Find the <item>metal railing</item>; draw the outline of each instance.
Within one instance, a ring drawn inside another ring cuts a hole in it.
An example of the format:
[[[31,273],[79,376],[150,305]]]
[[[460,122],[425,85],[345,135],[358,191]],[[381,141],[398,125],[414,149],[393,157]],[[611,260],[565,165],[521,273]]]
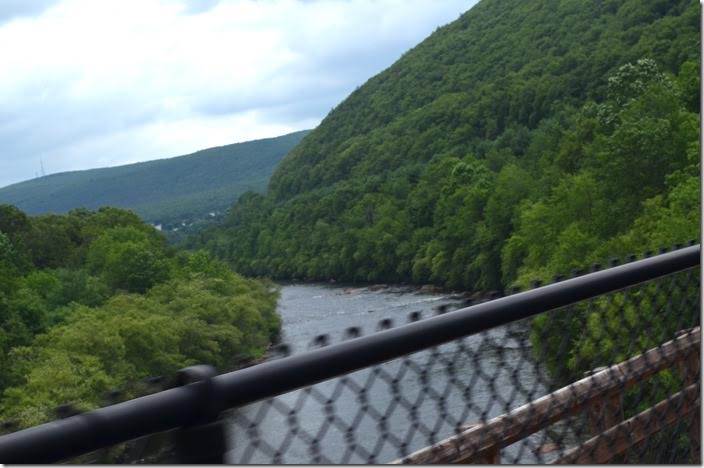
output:
[[[677,338],[621,363],[600,369],[591,375],[484,423],[472,425],[459,434],[412,454],[397,462],[420,464],[484,462],[496,463],[501,449],[528,437],[541,429],[578,411],[587,411],[592,438],[566,451],[553,463],[607,463],[653,435],[673,425],[679,419],[699,410],[697,400],[699,388],[696,379],[699,367],[700,327],[684,331]],[[671,396],[624,422],[623,400],[626,391],[651,376],[671,367],[679,368],[685,389]],[[699,444],[698,431],[692,430],[690,434],[690,449]],[[681,400],[679,404],[670,406],[670,400]]]
[[[609,366],[658,350],[684,330],[699,327],[700,245],[691,246],[420,320],[413,315],[409,324],[221,375],[206,365],[181,370],[178,387],[13,433],[0,437],[0,463],[48,463],[57,462],[168,430],[178,462],[288,463],[351,463],[400,461],[423,448],[436,447],[498,417],[582,378],[587,370]],[[526,438],[505,445],[501,456],[495,454],[491,461],[528,462],[558,461],[595,437],[589,427],[589,414],[572,414],[552,429],[547,422]],[[623,417],[631,418],[662,401],[663,388],[670,395],[682,391],[699,406],[698,364],[687,368],[698,377],[682,379],[666,368],[652,372],[651,382],[640,379],[620,391]],[[663,461],[661,445],[673,442],[676,448],[668,462],[694,462],[701,455],[692,451],[691,433],[700,422],[693,416],[685,428],[668,425],[657,435],[633,445],[639,453],[626,460]],[[473,457],[469,446],[458,460]]]

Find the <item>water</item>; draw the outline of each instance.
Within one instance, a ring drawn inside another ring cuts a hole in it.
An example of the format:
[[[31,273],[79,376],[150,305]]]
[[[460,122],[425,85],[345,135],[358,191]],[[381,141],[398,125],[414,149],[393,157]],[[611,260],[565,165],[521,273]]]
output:
[[[273,402],[259,402],[232,411],[230,415],[230,448],[227,459],[232,463],[386,463],[455,434],[456,427],[502,414],[546,393],[543,374],[532,359],[523,324],[516,324],[509,327],[502,327],[383,364],[373,369],[366,369],[301,390],[277,397]],[[377,331],[380,319],[391,319],[395,327],[407,322],[410,312],[420,311],[424,318],[431,316],[440,305],[450,310],[460,307],[460,300],[444,294],[422,293],[409,288],[396,287],[379,290],[357,287],[294,284],[282,286],[279,308],[283,323],[283,340],[297,353],[307,350],[316,336],[328,333],[331,343],[341,342],[348,327],[360,327],[363,335]],[[502,451],[502,461],[536,462],[535,451],[546,442],[545,433],[541,432]],[[367,389],[360,399],[361,388]]]
[[[343,339],[343,331],[349,327],[360,327],[365,335],[376,331],[380,320],[390,318],[395,326],[408,322],[408,316],[411,312],[421,311],[425,317],[431,315],[436,307],[443,305],[458,306],[461,302],[446,295],[422,293],[407,287],[395,287],[373,290],[366,287],[348,287],[324,285],[288,285],[282,287],[278,310],[282,318],[283,341],[293,347],[295,352],[304,351],[317,335],[329,334],[333,343]]]

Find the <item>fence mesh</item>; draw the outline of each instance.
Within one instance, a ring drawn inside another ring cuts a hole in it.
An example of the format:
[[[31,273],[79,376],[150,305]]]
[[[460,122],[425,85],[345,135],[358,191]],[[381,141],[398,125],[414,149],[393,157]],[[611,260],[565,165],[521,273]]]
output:
[[[697,267],[472,335],[302,389],[221,413],[228,446],[225,461],[238,464],[466,463],[700,463],[700,271]],[[148,463],[177,462],[171,434],[161,433],[70,460],[74,463]],[[361,334],[360,327],[341,331],[336,339],[355,338]],[[326,346],[336,340],[324,335],[311,342],[311,347]],[[454,306],[440,306],[436,313],[446,313],[469,304],[458,300]],[[416,311],[408,316],[408,321],[429,320]],[[401,324],[382,319],[377,328],[387,328]]]
[[[231,410],[226,416],[231,448],[226,457],[230,463],[320,463],[327,464],[407,462],[432,463],[470,462],[533,463],[569,462],[590,463],[699,463],[699,318],[699,270],[693,269],[490,330],[268,400]],[[525,409],[514,418],[496,418],[521,408]],[[616,370],[602,367],[620,365]]]

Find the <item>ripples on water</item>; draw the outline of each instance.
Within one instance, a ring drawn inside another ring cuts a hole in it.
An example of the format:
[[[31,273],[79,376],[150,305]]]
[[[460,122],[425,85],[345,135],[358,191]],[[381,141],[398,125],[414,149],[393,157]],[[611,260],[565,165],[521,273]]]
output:
[[[536,365],[531,359],[525,334],[520,325],[501,327],[438,347],[434,352],[428,350],[315,385],[313,389],[295,391],[278,397],[275,407],[259,402],[232,411],[229,460],[233,463],[385,463],[441,440],[453,434],[457,424],[467,424],[502,414],[526,402],[526,394],[536,398],[547,393]],[[360,327],[363,335],[375,332],[381,319],[392,319],[394,327],[406,323],[411,312],[421,311],[423,319],[431,316],[438,306],[446,305],[450,311],[460,306],[460,301],[447,295],[422,293],[406,288],[375,290],[323,285],[284,285],[281,290],[279,309],[282,319],[283,339],[295,354],[307,350],[315,337],[321,334],[330,334],[332,344],[341,341],[347,328]],[[540,433],[530,437],[527,444],[516,444],[501,451],[509,460],[536,461],[531,448],[538,448],[544,436]],[[397,442],[379,440],[381,416],[385,416],[386,432]],[[333,400],[335,419],[326,424],[325,401]],[[295,423],[301,430],[293,435],[288,408],[297,408]],[[361,400],[357,391],[372,380],[365,399]],[[286,448],[277,459],[275,453],[282,445]],[[384,376],[399,377],[397,384]],[[414,430],[419,421],[427,428]],[[252,420],[259,420],[258,424],[246,429]],[[360,410],[365,401],[371,410]],[[352,436],[346,432],[349,427],[355,428]],[[261,437],[263,444],[253,443]],[[394,394],[394,385],[400,394]]]

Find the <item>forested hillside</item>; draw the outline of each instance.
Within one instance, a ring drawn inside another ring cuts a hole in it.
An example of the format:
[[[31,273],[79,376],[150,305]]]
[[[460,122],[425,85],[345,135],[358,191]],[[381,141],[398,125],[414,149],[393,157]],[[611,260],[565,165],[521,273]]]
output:
[[[700,20],[698,3],[690,0],[571,1],[567,0],[483,0],[456,21],[441,28],[388,69],[369,80],[332,111],[314,131],[284,159],[275,172],[266,195],[243,194],[223,224],[192,239],[191,246],[204,246],[245,274],[282,278],[337,279],[352,281],[408,281],[474,290],[494,290],[582,267],[606,258],[646,250],[699,237],[699,80]]]
[[[111,206],[132,209],[149,222],[163,225],[165,230],[182,229],[192,223],[209,219],[209,212],[225,211],[245,191],[263,192],[273,171],[280,161],[309,131],[301,131],[283,136],[234,144],[202,150],[189,155],[116,167],[55,174],[13,185],[0,189],[0,202],[15,205],[29,214],[62,213],[75,208],[95,209],[104,206]]]
[[[10,205],[0,205],[0,420],[13,422],[22,427],[54,419],[57,406],[70,403],[80,410],[92,409],[104,402],[107,392],[121,390],[126,398],[139,393],[135,384],[146,377],[172,374],[185,366],[208,363],[225,370],[261,357],[279,331],[280,321],[275,311],[277,294],[270,284],[245,279],[235,274],[222,262],[211,258],[204,252],[187,253],[168,246],[163,236],[132,212],[113,208],[103,208],[97,211],[74,210],[65,215],[28,216]]]

